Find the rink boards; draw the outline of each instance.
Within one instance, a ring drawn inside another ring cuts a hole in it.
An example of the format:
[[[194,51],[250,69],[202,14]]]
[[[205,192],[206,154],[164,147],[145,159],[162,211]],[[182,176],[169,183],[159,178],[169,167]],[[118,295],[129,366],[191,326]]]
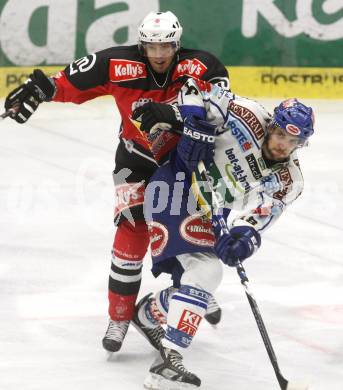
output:
[[[263,97],[278,98],[295,96],[301,98],[338,99],[343,99],[343,68],[326,68],[304,67],[239,67],[233,66],[228,68],[230,74],[231,84],[231,89],[236,93],[240,95],[252,97]],[[27,79],[33,68],[34,67],[2,67],[0,70],[0,97],[5,97],[9,91],[21,84]],[[50,75],[55,74],[64,67],[62,66],[39,67]]]

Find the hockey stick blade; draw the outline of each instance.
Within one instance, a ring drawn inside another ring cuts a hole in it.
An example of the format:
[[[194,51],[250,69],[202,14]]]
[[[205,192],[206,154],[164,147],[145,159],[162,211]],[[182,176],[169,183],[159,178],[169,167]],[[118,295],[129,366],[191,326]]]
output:
[[[292,381],[288,381],[282,376],[280,372],[276,373],[276,375],[281,389],[288,390],[309,390],[309,384],[304,383],[302,382]]]
[[[247,298],[253,314],[255,318],[256,323],[264,344],[266,350],[273,368],[280,387],[283,390],[290,390],[289,385],[290,387],[289,381],[282,376],[275,353],[272,345],[266,328],[259,309],[255,298],[249,288],[247,276],[243,267],[240,262],[236,267],[239,276],[241,280],[241,283],[244,287]]]
[[[290,390],[310,390],[310,386],[311,385],[300,382],[296,382],[295,381],[291,382],[288,382],[287,388],[285,389]]]

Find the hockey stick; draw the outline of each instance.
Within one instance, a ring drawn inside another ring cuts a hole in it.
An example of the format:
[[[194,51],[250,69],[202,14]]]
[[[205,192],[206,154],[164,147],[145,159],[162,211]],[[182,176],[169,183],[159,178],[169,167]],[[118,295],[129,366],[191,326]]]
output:
[[[285,379],[280,370],[274,350],[271,343],[270,339],[255,298],[249,287],[249,280],[245,270],[241,262],[237,262],[236,269],[241,281],[241,283],[244,287],[247,298],[256,321],[260,333],[279,384],[282,390],[307,390],[309,386],[294,382],[292,383]],[[219,201],[215,192],[211,184],[210,178],[206,170],[204,163],[201,160],[198,165],[198,169],[205,185],[212,198],[212,218],[216,220],[219,224],[223,234],[230,234],[226,222],[220,213],[219,214],[220,206]]]

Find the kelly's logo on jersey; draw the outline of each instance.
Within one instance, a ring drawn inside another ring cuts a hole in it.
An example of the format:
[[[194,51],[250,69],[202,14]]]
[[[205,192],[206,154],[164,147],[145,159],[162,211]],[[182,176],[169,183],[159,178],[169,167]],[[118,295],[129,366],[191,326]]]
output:
[[[232,101],[230,101],[228,109],[232,112],[231,113],[238,117],[250,128],[257,140],[260,140],[264,135],[264,131],[263,127],[261,123],[253,112],[247,108],[243,106],[237,104]]]
[[[144,190],[145,188],[143,182],[136,183],[128,183],[117,185],[115,188],[115,200],[114,219],[118,218],[123,211],[131,208],[132,207],[137,206],[143,204],[144,200]]]
[[[110,81],[115,82],[127,81],[136,79],[141,78],[146,78],[147,74],[146,65],[142,62],[126,60],[122,59],[110,59]]]
[[[184,60],[177,64],[176,68],[173,74],[172,79],[173,80],[183,76],[188,76],[196,78],[201,78],[204,73],[206,72],[207,68],[201,61],[195,58],[193,59],[188,59]]]

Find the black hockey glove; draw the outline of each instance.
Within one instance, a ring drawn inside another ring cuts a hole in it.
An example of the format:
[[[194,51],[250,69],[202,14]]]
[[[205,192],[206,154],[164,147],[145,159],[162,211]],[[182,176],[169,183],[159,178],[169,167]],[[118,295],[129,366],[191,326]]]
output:
[[[183,129],[183,120],[179,111],[177,107],[172,105],[160,103],[150,102],[139,107],[134,110],[132,115],[132,119],[137,120],[141,122],[141,130],[147,133],[152,133],[159,129],[166,130],[170,130],[181,133]]]
[[[26,82],[10,92],[5,101],[5,110],[13,109],[14,110],[10,117],[19,123],[25,123],[35,111],[40,103],[44,101],[51,101],[55,93],[56,89],[53,81],[49,78],[39,69],[35,69]]]

